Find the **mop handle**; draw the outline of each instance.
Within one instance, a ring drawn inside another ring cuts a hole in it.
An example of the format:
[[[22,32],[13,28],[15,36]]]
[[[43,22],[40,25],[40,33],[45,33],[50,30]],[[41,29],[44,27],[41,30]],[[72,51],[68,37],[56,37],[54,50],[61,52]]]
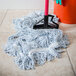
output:
[[[49,4],[49,0],[45,0],[45,16],[49,15],[48,14]]]

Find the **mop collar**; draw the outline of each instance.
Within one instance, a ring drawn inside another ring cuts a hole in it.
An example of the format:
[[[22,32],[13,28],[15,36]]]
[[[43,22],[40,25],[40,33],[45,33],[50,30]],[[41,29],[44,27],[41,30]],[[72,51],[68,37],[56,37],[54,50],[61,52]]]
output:
[[[34,31],[33,26],[42,19],[44,18],[44,12],[42,11],[37,12],[39,11],[35,12],[33,12],[33,13],[23,17],[19,19],[14,19],[14,21],[13,21],[15,25],[16,31],[17,31],[16,34],[13,35],[9,37],[4,51],[10,55],[14,57],[14,60],[17,65],[22,69],[28,70],[30,69],[34,69],[36,65],[41,65],[45,64],[46,61],[50,61],[56,58],[56,57],[59,58],[61,57],[61,54],[60,53],[64,51],[60,49],[63,48],[67,48],[67,47],[69,43],[69,42],[66,35],[63,34],[62,30],[58,29],[45,29],[35,30]],[[53,21],[57,23],[58,23],[58,19],[54,14],[54,18]],[[49,18],[49,23],[51,23],[51,18]],[[44,21],[40,22],[43,23],[43,22]]]

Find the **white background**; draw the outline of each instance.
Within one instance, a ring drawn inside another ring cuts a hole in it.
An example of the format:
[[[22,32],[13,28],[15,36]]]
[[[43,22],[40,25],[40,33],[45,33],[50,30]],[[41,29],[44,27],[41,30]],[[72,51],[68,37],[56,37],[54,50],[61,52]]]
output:
[[[44,9],[45,0],[0,0],[0,9]],[[50,1],[49,6],[50,4],[50,9],[53,9],[53,0],[48,0]]]

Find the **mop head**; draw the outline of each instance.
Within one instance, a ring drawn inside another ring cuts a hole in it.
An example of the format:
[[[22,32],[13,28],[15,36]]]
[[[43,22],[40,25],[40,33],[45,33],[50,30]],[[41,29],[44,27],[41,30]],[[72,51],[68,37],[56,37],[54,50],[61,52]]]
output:
[[[68,48],[66,47],[70,44],[69,43],[67,36],[63,34],[62,30],[58,29],[43,29],[37,30],[33,29],[33,26],[39,21],[44,18],[44,12],[42,11],[37,12],[39,11],[35,12],[34,12],[30,14],[19,19],[14,19],[13,22],[15,24],[16,32],[17,30],[16,34],[13,35],[9,37],[6,45],[4,51],[10,55],[14,57],[14,60],[17,65],[22,69],[28,70],[30,69],[34,69],[35,67],[36,66],[45,64],[46,61],[51,61],[56,58],[60,58],[61,57],[61,53],[63,52],[62,48]],[[54,18],[53,21],[57,23],[58,23],[58,19],[54,14]],[[49,18],[49,23],[51,23],[51,18]],[[43,21],[42,22],[43,24]]]

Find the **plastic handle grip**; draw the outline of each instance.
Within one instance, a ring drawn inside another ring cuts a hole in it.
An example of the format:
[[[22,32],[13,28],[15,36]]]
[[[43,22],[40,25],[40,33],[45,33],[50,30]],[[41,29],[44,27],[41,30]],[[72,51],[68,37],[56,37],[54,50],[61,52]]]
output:
[[[45,16],[49,15],[48,14],[49,4],[49,0],[45,0]]]

